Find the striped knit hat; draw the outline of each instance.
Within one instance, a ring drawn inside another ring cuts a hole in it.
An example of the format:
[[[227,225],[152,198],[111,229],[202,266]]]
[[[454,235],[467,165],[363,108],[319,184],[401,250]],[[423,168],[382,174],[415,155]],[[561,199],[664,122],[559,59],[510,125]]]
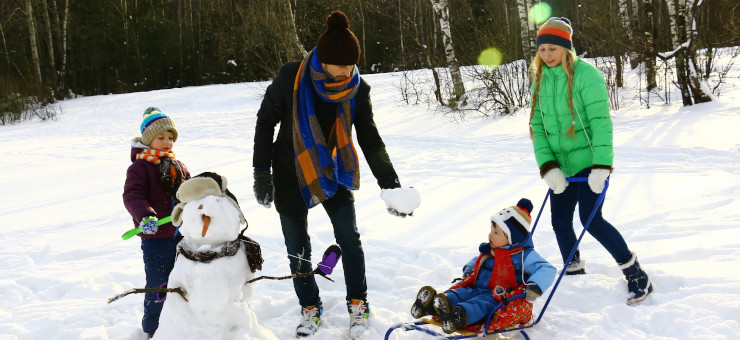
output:
[[[160,109],[156,107],[148,107],[143,114],[143,120],[140,127],[141,133],[142,134],[141,139],[142,143],[148,146],[155,137],[160,133],[167,130],[171,130],[174,135],[174,140],[176,141],[178,137],[178,133],[176,125],[173,119],[170,118],[160,111]]]
[[[561,46],[569,50],[572,49],[572,37],[573,31],[569,19],[562,17],[553,17],[542,25],[538,32],[536,42],[538,47],[541,44],[552,44]]]
[[[530,214],[533,208],[533,205],[529,199],[523,198],[519,200],[516,206],[508,207],[491,216],[491,221],[496,223],[503,231],[507,236],[510,245],[514,245],[518,244],[528,239],[531,220],[531,216]]]

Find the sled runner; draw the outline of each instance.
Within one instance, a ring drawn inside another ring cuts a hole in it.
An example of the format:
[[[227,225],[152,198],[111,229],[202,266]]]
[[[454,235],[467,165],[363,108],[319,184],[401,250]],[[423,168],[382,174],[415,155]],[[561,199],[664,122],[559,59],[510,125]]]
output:
[[[529,340],[529,336],[526,334],[525,330],[534,326],[541,320],[560,282],[566,271],[567,265],[560,272],[536,320],[532,321],[534,317],[527,322],[522,324],[516,324],[504,329],[498,329],[497,323],[492,318],[496,312],[503,308],[507,308],[511,305],[517,305],[526,298],[526,292],[515,291],[513,295],[508,297],[493,310],[488,316],[486,320],[463,328],[452,334],[446,334],[441,331],[441,324],[430,316],[417,321],[403,323],[392,326],[388,329],[385,335],[385,340],[388,340],[392,332],[398,329],[406,331],[419,331],[439,338],[454,339],[464,339],[478,337],[486,337],[489,335],[516,331],[520,332],[525,339]],[[594,207],[565,263],[570,263],[598,208],[602,204],[610,182],[607,178],[604,188],[598,198]],[[549,189],[547,193],[530,232],[530,237],[534,232],[542,212],[547,201],[553,190]],[[565,179],[569,182],[588,182],[588,177],[572,177]]]

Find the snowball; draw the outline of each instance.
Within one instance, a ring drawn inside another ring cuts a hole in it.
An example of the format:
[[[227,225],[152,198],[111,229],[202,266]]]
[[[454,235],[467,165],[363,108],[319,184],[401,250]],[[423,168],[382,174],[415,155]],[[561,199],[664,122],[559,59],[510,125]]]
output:
[[[388,208],[392,208],[401,213],[410,214],[420,205],[420,195],[417,189],[411,187],[407,188],[385,189],[381,190],[381,197],[385,202]]]

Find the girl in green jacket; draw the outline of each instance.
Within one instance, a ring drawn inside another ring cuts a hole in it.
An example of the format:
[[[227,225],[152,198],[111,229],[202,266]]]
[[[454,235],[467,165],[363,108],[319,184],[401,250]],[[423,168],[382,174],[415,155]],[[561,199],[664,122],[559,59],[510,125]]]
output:
[[[530,67],[532,79],[532,107],[530,121],[530,130],[536,159],[541,176],[552,190],[551,207],[552,224],[564,263],[577,241],[573,226],[573,214],[578,203],[581,222],[587,220],[613,168],[612,122],[610,117],[608,93],[603,76],[597,68],[578,58],[572,50],[572,28],[568,19],[555,17],[548,20],[538,31],[537,40],[538,51]],[[618,263],[626,278],[630,295],[626,303],[630,304],[644,300],[653,288],[648,277],[631,251],[619,231],[603,218],[599,206],[588,229],[589,233],[600,242]],[[585,262],[578,251],[565,270],[568,275],[585,274]],[[588,177],[588,182],[567,182],[565,177]]]

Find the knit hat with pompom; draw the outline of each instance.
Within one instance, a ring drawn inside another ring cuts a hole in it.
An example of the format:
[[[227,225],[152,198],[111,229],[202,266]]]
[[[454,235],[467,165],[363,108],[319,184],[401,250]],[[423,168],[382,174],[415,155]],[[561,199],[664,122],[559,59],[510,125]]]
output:
[[[542,25],[537,34],[536,42],[538,46],[545,43],[561,46],[569,50],[572,49],[572,37],[573,31],[570,20],[564,17],[553,17]]]
[[[320,62],[325,64],[340,65],[344,66],[357,64],[359,61],[361,49],[357,38],[350,29],[349,19],[342,11],[335,11],[330,14],[327,19],[327,29],[319,38],[317,42],[317,56]]]
[[[146,145],[149,146],[152,140],[161,132],[169,130],[173,132],[175,142],[178,137],[178,133],[176,125],[173,119],[161,112],[159,108],[155,107],[148,107],[143,114],[143,120],[140,127],[141,133],[141,142]]]
[[[510,244],[515,245],[524,241],[528,238],[531,219],[531,215],[530,214],[533,208],[533,205],[529,199],[523,198],[519,200],[516,206],[508,207],[491,216],[491,221],[495,222],[504,232],[506,234]]]

